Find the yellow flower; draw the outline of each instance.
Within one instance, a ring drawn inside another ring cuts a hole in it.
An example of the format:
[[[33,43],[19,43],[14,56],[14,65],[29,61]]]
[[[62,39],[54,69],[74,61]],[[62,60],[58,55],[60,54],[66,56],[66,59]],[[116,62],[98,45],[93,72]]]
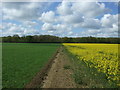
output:
[[[87,66],[91,68],[92,67],[96,68],[99,72],[101,72],[105,73],[108,79],[111,80],[111,79],[114,80],[120,81],[120,78],[117,76],[120,76],[120,74],[117,72],[119,71],[118,68],[118,44],[88,44],[80,43],[82,44],[74,43],[63,43],[63,45],[67,48],[69,52],[76,56],[77,56],[78,59],[83,61],[85,62]],[[120,85],[119,83],[118,85]]]

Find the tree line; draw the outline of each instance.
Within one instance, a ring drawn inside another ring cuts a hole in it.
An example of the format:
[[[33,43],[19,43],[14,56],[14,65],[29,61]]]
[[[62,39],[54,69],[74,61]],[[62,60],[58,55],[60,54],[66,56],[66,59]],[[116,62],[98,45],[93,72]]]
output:
[[[32,35],[27,36],[23,36],[21,37],[18,35],[12,35],[14,36],[10,36],[2,37],[2,42],[9,43],[117,43],[115,44],[120,43],[120,38],[112,38],[114,37],[109,38],[105,38],[101,37],[102,38],[98,37],[90,37],[92,36],[88,37],[60,37],[48,35],[38,35],[30,36]]]

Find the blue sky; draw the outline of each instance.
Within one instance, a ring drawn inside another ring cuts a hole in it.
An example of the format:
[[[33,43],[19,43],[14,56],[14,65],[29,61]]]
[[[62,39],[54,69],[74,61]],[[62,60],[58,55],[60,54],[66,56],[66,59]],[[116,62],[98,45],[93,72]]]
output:
[[[77,3],[73,2],[66,2],[62,1],[64,2],[42,2],[36,3],[32,2],[28,3],[3,3],[2,11],[3,15],[3,24],[4,25],[0,26],[0,29],[2,29],[2,36],[7,36],[12,35],[10,36],[17,34],[21,36],[26,35],[53,35],[63,37],[67,36],[68,37],[85,37],[89,36],[100,37],[117,37],[118,35],[118,7],[117,3],[113,2],[100,2],[102,3],[96,2],[81,2]]]

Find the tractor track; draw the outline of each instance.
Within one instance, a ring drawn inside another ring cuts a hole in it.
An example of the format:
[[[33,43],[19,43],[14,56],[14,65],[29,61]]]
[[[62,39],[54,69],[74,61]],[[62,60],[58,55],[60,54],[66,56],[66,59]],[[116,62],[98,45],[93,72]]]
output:
[[[72,78],[72,71],[71,69],[67,69],[63,68],[67,65],[69,65],[70,67],[71,64],[69,60],[67,55],[63,52],[63,47],[60,47],[49,61],[41,71],[40,69],[40,73],[39,71],[33,79],[32,79],[30,83],[28,83],[25,87],[25,89],[30,88],[75,88],[76,86],[76,85],[73,79]]]

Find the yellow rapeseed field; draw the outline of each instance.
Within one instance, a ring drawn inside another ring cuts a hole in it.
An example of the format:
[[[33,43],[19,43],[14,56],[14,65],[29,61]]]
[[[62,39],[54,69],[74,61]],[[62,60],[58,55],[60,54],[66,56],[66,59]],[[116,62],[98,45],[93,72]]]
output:
[[[76,56],[79,60],[81,60],[86,63],[87,66],[91,68],[92,67],[96,68],[98,71],[106,74],[108,81],[116,81],[118,84],[118,86],[120,86],[120,82],[119,84],[120,79],[120,72],[118,68],[119,68],[119,60],[118,53],[119,55],[118,50],[118,44],[88,44],[80,43],[82,44],[72,43],[63,43],[63,45],[67,48],[69,52]]]

